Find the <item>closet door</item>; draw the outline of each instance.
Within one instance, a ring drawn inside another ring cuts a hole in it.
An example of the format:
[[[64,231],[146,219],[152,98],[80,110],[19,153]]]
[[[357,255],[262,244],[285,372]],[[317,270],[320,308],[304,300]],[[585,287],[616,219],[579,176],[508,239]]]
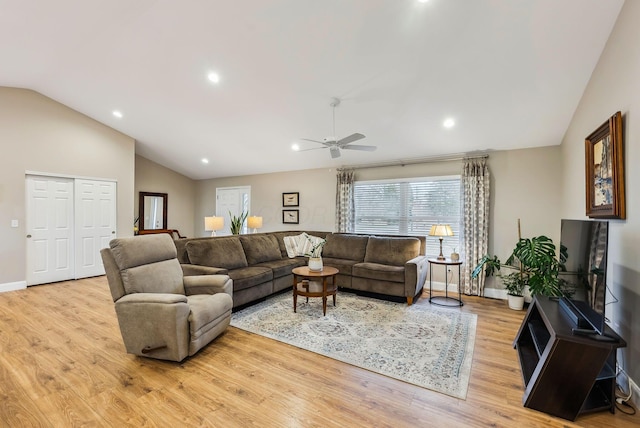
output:
[[[75,278],[82,278],[106,274],[105,273],[100,254],[100,249],[108,247],[109,241],[116,236],[116,182],[76,179],[75,184]]]
[[[74,274],[73,250],[74,242],[74,210],[73,193],[74,179],[33,176],[26,176],[26,202],[27,206],[26,227],[27,268],[26,277],[27,285],[33,285],[73,279]]]

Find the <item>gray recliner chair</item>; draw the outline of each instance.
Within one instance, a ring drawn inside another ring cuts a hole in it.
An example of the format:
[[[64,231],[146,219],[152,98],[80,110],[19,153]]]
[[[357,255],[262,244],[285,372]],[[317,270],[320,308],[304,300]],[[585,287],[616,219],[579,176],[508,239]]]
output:
[[[232,280],[226,275],[184,276],[176,254],[176,247],[168,234],[157,234],[115,239],[101,253],[123,340],[128,353],[165,360],[182,361],[186,356],[191,356],[222,333],[229,326],[233,304],[232,297],[233,287]]]

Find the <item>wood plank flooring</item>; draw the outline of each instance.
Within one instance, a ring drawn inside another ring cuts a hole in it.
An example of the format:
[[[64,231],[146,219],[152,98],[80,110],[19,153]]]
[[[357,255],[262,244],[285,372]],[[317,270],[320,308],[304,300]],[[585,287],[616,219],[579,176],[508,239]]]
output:
[[[194,356],[180,363],[165,362],[131,356],[125,353],[105,276],[81,280],[38,286],[24,290],[0,293],[0,427],[146,426],[285,427],[336,427],[340,426],[391,427],[431,426],[438,427],[525,427],[631,427],[640,425],[640,417],[606,412],[582,416],[574,423],[524,408],[521,403],[523,386],[516,354],[511,345],[525,312],[510,311],[504,301],[463,296],[465,304],[460,310],[477,314],[478,322],[470,384],[466,400],[461,400],[411,385],[231,327],[218,339]],[[427,298],[415,303],[429,305]]]

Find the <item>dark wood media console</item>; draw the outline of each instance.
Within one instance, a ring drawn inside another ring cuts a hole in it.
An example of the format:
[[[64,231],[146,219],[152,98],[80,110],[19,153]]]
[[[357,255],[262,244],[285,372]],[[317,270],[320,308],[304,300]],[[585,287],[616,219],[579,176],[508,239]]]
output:
[[[525,388],[523,399],[523,406],[573,421],[579,414],[604,410],[615,411],[616,362],[616,349],[626,346],[626,342],[607,326],[605,336],[592,336],[574,335],[572,329],[576,326],[563,311],[556,300],[538,295],[530,305],[526,315],[514,341],[514,347],[518,352]]]

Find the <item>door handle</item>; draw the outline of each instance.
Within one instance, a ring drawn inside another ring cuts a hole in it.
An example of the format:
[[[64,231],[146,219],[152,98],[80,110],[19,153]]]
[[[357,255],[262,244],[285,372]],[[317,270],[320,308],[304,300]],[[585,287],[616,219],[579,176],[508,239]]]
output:
[[[31,238],[32,236],[33,235],[30,234],[26,235],[26,238]]]

